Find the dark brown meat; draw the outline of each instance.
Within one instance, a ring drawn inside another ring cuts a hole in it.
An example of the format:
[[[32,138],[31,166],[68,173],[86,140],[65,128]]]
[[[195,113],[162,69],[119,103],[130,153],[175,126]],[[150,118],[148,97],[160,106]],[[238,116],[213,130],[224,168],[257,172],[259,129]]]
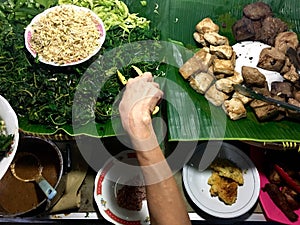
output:
[[[280,72],[283,67],[284,66],[286,61],[286,57],[285,54],[279,51],[273,47],[269,48],[266,48],[262,50],[260,54],[259,59],[257,66],[264,69],[274,71]]]
[[[243,10],[244,15],[250,19],[253,20],[258,20],[263,19],[265,18],[273,15],[272,11],[270,7],[270,6],[265,3],[261,2],[256,2],[245,6]]]
[[[281,190],[281,191],[285,196],[287,200],[287,201],[292,209],[295,210],[299,209],[300,208],[300,204],[299,197],[298,193],[293,190],[290,188],[286,186],[284,186]]]
[[[232,30],[236,41],[252,40],[255,38],[256,34],[255,30],[254,29],[254,25],[251,20],[245,17],[241,17],[243,18],[234,23],[233,27],[232,25]]]
[[[266,191],[272,200],[276,205],[286,216],[291,222],[297,221],[298,217],[298,215],[292,210],[283,194],[279,189],[277,185],[269,183],[267,183],[263,189],[265,191]]]
[[[256,116],[257,117],[259,121],[265,121],[270,120],[276,118],[279,114],[279,108],[277,106],[270,104],[262,106],[261,107],[253,108]]]
[[[252,86],[263,87],[264,87],[266,80],[265,76],[256,68],[251,67],[247,66],[243,66],[242,69],[242,75],[246,84],[248,84]]]
[[[272,46],[274,46],[276,37],[279,33],[284,32],[288,30],[288,25],[280,19],[279,18],[271,17],[267,17],[262,21],[262,25],[260,37],[261,37],[260,41],[261,41]]]
[[[293,96],[293,87],[290,82],[283,81],[283,82],[276,81],[271,83],[271,94],[274,95],[286,98],[289,98]]]

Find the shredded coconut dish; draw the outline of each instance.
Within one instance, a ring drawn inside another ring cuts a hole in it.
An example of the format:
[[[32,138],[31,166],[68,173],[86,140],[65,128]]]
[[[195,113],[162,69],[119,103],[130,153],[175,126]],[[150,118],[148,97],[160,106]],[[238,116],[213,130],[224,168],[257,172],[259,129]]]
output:
[[[27,39],[30,50],[37,56],[39,60],[52,64],[61,65],[68,64],[81,61],[89,58],[99,50],[103,42],[103,36],[105,36],[105,32],[102,21],[91,11],[85,8],[72,5],[62,5],[54,7],[38,16],[29,26],[29,30],[27,34]]]

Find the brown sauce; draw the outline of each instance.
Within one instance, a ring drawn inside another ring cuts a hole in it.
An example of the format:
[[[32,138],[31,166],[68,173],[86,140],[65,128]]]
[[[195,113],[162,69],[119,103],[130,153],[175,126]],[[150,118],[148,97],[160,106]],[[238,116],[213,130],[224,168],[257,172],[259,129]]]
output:
[[[0,181],[0,215],[22,214],[36,208],[38,205],[46,199],[45,195],[35,182],[24,182],[17,179],[13,176],[9,168],[6,173]],[[39,159],[43,166],[42,176],[54,187],[58,181],[61,168],[59,159],[55,151],[46,146],[46,148],[33,149],[29,150],[36,155]],[[35,170],[33,164],[31,162],[22,164],[21,168],[16,169],[20,175],[25,177],[30,176],[34,173],[36,173],[32,171]],[[19,151],[17,151],[16,158],[18,155]]]

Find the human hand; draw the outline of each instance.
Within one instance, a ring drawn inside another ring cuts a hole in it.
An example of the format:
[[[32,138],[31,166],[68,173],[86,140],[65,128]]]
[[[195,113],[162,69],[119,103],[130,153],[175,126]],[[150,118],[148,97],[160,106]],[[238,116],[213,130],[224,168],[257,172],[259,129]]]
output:
[[[138,145],[139,149],[141,147],[141,143],[143,143],[143,146],[148,146],[150,142],[157,141],[153,129],[151,119],[151,115],[155,107],[161,99],[164,93],[159,89],[159,85],[153,81],[152,73],[146,72],[141,76],[131,79],[129,79],[126,88],[119,106],[119,110],[122,122],[124,128],[132,139],[134,145]]]

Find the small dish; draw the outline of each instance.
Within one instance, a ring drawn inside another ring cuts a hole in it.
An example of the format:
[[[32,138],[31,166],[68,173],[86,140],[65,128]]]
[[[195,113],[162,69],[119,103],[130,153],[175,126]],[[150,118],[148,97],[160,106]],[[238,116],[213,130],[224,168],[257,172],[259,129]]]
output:
[[[0,95],[0,118],[4,121],[6,128],[7,134],[13,134],[14,136],[13,143],[11,147],[11,150],[7,153],[6,157],[0,158],[0,181],[8,169],[16,153],[18,145],[19,139],[19,128],[17,115],[9,103],[5,98]]]
[[[209,191],[211,186],[207,182],[212,173],[211,169],[207,169],[202,172],[188,165],[184,166],[183,171],[183,183],[186,191],[190,198],[200,210],[214,217],[223,218],[233,218],[241,216],[248,212],[255,204],[258,199],[260,188],[260,181],[258,172],[254,164],[246,154],[236,147],[228,143],[223,143],[220,150],[218,157],[226,158],[236,163],[238,167],[243,170],[244,184],[238,187],[237,201],[231,205],[226,205],[216,197],[212,197]]]
[[[121,225],[135,225],[139,224],[144,225],[150,225],[150,219],[146,200],[143,200],[142,207],[140,211],[128,210],[119,206],[117,202],[117,192],[123,185],[126,181],[138,176],[142,176],[140,169],[139,169],[137,160],[134,151],[129,150],[122,152],[106,162],[104,166],[99,170],[95,179],[94,199],[102,216],[108,221],[114,224]],[[127,165],[131,165],[136,168],[127,170]]]
[[[92,11],[90,9],[73,5],[66,4],[52,7],[35,16],[25,30],[24,36],[25,38],[25,45],[27,49],[34,58],[38,58],[39,61],[53,66],[70,66],[79,64],[85,62],[99,52],[105,40],[106,33],[103,21]]]

